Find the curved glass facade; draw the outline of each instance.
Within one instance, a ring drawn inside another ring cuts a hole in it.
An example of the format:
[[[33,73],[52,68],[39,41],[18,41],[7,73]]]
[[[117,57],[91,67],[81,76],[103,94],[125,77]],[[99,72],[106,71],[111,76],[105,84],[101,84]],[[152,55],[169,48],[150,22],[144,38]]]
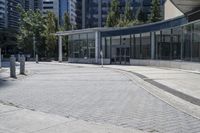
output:
[[[124,32],[116,31],[119,33],[117,37],[116,32],[112,31],[115,35],[110,34],[108,38],[108,33],[102,34],[106,36],[107,37],[102,37],[102,43],[103,49],[104,53],[106,52],[106,58],[110,58],[111,59],[111,63],[116,61],[114,61],[113,57],[115,55],[113,48],[111,51],[111,53],[104,51],[104,49],[107,49],[115,47],[116,44],[122,47],[127,47],[129,52],[127,53],[129,53],[128,58],[130,54],[130,59],[145,59],[168,60],[182,60],[187,61],[200,62],[200,20],[195,22],[183,25],[167,28],[162,29],[154,31],[146,32],[147,31],[143,32],[140,33],[133,30],[133,31],[126,35],[124,35]],[[120,58],[124,55],[120,53],[116,55],[121,57],[118,58]],[[107,31],[110,33],[111,33],[111,31]],[[111,42],[110,39],[108,39],[111,38]]]
[[[200,62],[200,20],[188,23],[184,17],[180,17],[175,19],[152,24],[133,27],[127,28],[119,28],[109,29],[103,28],[89,29],[74,31],[68,33],[70,40],[69,44],[69,48],[70,58],[85,59],[95,59],[98,64],[101,57],[111,64],[130,64],[131,60],[173,60],[197,62]],[[90,33],[83,33],[88,31]]]

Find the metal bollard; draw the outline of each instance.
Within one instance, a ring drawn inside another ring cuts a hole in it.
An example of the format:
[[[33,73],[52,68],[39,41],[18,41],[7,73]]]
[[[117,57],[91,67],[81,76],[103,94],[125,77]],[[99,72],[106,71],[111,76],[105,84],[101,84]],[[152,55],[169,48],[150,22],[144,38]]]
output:
[[[25,75],[25,56],[23,54],[20,58],[20,74]]]
[[[36,54],[36,63],[40,63],[38,61],[38,54]]]
[[[13,54],[10,58],[10,77],[12,78],[16,78],[16,59]]]

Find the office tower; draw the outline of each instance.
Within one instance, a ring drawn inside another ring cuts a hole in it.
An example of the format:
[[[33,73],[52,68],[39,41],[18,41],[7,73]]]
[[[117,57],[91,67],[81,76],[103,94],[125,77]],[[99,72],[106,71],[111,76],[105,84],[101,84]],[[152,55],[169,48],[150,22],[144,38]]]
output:
[[[77,13],[79,13],[79,14],[76,21],[77,21],[77,23],[78,27],[85,28],[100,27],[104,27],[106,23],[107,15],[108,15],[111,3],[111,0],[77,0]],[[131,0],[131,5],[133,12],[133,13],[136,18],[138,14],[141,9],[146,15],[147,13],[147,17],[150,17],[151,11],[151,0]],[[119,5],[120,11],[120,13],[123,14],[125,9],[126,1],[127,0],[119,0],[120,6]],[[161,15],[163,15],[163,5],[165,0],[160,0],[161,10]],[[81,10],[80,8],[81,6]]]
[[[60,25],[64,24],[63,23],[64,18],[64,14],[66,11],[69,15],[71,24],[76,25],[76,19],[75,6],[76,0],[43,0],[43,14],[46,15],[48,11],[53,12],[56,16],[58,19]]]
[[[42,5],[43,1],[41,0],[34,0],[34,10],[38,9],[41,10],[42,10]]]
[[[42,0],[24,0],[22,1],[23,5],[23,6],[26,11],[29,10],[38,10],[36,9],[42,10]]]
[[[43,9],[43,14],[46,15],[48,11],[51,12],[55,13],[56,16],[58,16],[59,12],[59,1],[57,0],[43,0],[43,6],[42,11]]]
[[[68,13],[70,20],[70,21],[72,25],[76,25],[76,15],[77,17],[76,12],[76,0],[60,0],[59,7],[59,15],[60,23],[62,26],[64,19],[64,14],[67,13]]]
[[[0,0],[0,29],[5,27],[5,21],[6,15],[5,17],[6,11],[6,1],[4,0]]]
[[[6,3],[7,8],[6,11],[7,9],[6,14],[6,22],[5,26],[12,29],[18,29],[19,27],[19,16],[20,18],[19,13],[17,10],[17,6],[20,5],[22,5],[22,1],[20,0],[7,0],[7,5]]]

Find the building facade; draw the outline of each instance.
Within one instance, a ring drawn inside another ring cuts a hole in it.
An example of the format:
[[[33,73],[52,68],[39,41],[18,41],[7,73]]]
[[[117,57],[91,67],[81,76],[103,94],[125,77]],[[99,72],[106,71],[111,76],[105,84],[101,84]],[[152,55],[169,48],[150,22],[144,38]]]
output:
[[[111,0],[78,0],[77,3],[77,11],[78,9],[79,11],[81,6],[81,11],[82,12],[78,15],[77,20],[78,27],[84,28],[103,27],[105,26],[108,13],[110,8],[111,2]],[[150,17],[151,11],[151,0],[131,0],[131,5],[133,12],[134,17],[138,17],[137,16],[140,10],[142,10],[147,16],[147,18]],[[120,13],[123,14],[125,9],[126,1],[127,0],[119,0],[120,6]],[[161,10],[161,14],[163,17],[163,5],[165,0],[160,0]]]
[[[64,14],[66,11],[69,15],[71,24],[76,25],[76,20],[75,22],[76,17],[75,8],[76,0],[43,0],[43,14],[46,15],[48,11],[53,12],[56,16],[58,19],[60,25],[62,25],[64,20]]]
[[[42,8],[42,0],[0,0],[0,28],[7,28],[17,30],[19,27],[19,15],[18,8],[17,10],[18,5],[21,5],[26,11],[29,10],[34,10],[38,9],[41,10]]]
[[[57,0],[43,0],[43,7],[42,11],[43,9],[43,14],[46,15],[47,15],[47,12],[52,12],[57,16],[55,17],[59,17],[59,1]]]
[[[95,63],[99,64],[102,62],[106,64],[121,64],[144,65],[148,65],[164,67],[172,67],[184,69],[195,70],[200,70],[200,20],[199,16],[200,8],[195,8],[200,6],[200,1],[192,0],[189,3],[185,1],[177,0],[170,0],[174,2],[173,3],[177,2],[177,7],[184,15],[180,16],[170,19],[155,23],[136,26],[132,27],[124,28],[94,28],[71,31],[59,32],[57,34],[59,37],[59,46],[63,45],[62,44],[62,36],[69,36],[69,55],[68,62],[91,63]],[[60,60],[61,60],[62,54],[59,54]],[[187,7],[183,5],[187,5]]]
[[[22,5],[22,0],[7,0],[7,9],[5,17],[6,15],[6,23],[5,27],[12,29],[18,29],[19,27],[19,16],[20,18],[18,11],[17,12],[17,7],[18,5]]]
[[[42,10],[42,0],[23,0],[23,4],[24,8],[26,11],[29,10],[38,10],[36,9],[41,10]]]
[[[71,24],[75,26],[76,24],[76,15],[77,17],[76,12],[76,0],[60,0],[59,7],[59,18],[62,26],[64,19],[64,14],[67,13],[68,13],[68,16],[69,14]]]
[[[5,23],[6,19],[5,21],[6,17],[5,14],[6,16],[6,1],[4,0],[0,0],[0,29],[5,27]]]

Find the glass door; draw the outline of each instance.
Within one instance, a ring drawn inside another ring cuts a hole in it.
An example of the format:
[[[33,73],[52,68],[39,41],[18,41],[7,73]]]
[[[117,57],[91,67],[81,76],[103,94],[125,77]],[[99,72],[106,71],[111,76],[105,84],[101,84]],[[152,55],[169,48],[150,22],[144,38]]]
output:
[[[116,50],[115,53],[116,53],[114,63],[117,64],[129,64],[130,62],[130,48],[128,47],[118,47],[114,49]]]

